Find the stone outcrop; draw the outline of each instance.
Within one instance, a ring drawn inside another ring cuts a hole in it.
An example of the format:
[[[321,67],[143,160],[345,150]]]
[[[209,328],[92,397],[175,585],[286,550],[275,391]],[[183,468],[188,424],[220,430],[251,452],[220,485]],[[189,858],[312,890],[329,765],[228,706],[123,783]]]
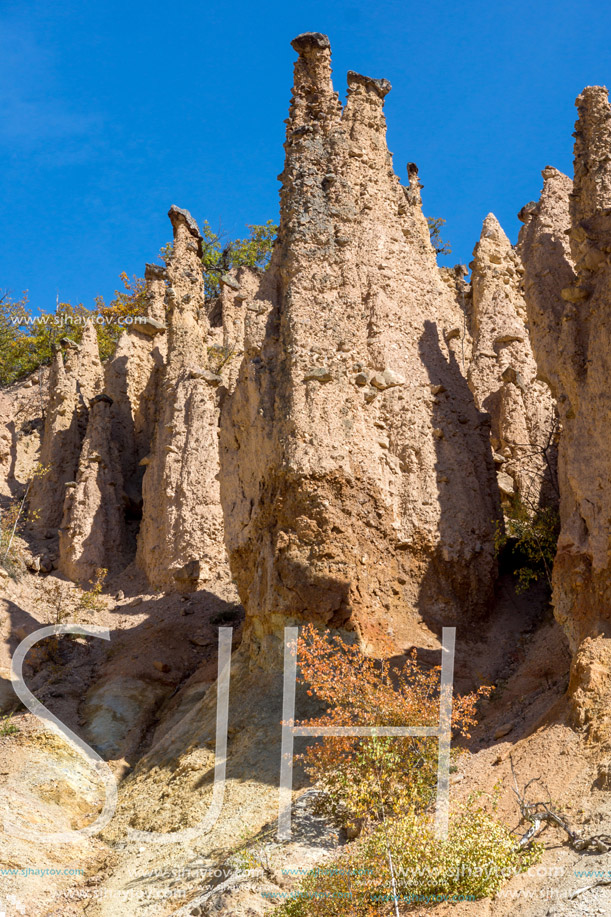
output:
[[[66,368],[61,351],[55,353],[49,374],[44,428],[42,438],[39,465],[31,486],[29,495],[30,515],[30,524],[35,531],[42,532],[55,529],[59,526],[62,517],[66,483],[74,479],[78,464],[81,442],[77,412],[78,388],[76,376],[70,364]]]
[[[75,366],[74,373],[77,379],[80,404],[83,415],[86,419],[91,399],[102,392],[104,385],[104,370],[100,358],[96,327],[92,321],[88,321],[85,326],[79,349],[74,351],[74,360]]]
[[[552,170],[544,170],[545,186],[541,200],[528,216],[520,240],[527,273],[527,295],[537,358],[557,397],[562,427],[559,462],[561,530],[553,573],[555,615],[565,628],[575,658],[570,689],[584,718],[592,717],[587,697],[608,695],[605,703],[599,704],[599,714],[608,703],[611,690],[608,673],[611,656],[611,577],[610,573],[611,541],[611,457],[606,420],[611,413],[611,319],[609,309],[611,294],[611,112],[604,87],[587,87],[577,100],[579,114],[575,136],[575,169],[573,190],[565,178]]]
[[[328,625],[357,627],[365,647],[379,646],[390,636],[395,644],[435,643],[434,631],[442,624],[460,623],[482,612],[490,596],[495,568],[491,538],[498,510],[488,416],[478,412],[451,344],[464,321],[455,296],[440,277],[421,205],[417,169],[410,163],[408,189],[394,175],[385,137],[383,102],[391,84],[349,72],[347,102],[343,110],[331,82],[329,42],[325,35],[307,33],[292,42],[298,56],[286,139],[279,234],[270,265],[255,295],[245,302],[244,356],[235,393],[225,401],[221,422],[221,487],[231,568],[247,611],[247,631],[255,656],[264,661],[287,620],[314,620]]]
[[[529,512],[535,512],[542,502],[557,502],[555,406],[548,386],[537,378],[537,366],[533,355],[526,323],[526,305],[521,291],[523,268],[519,257],[493,214],[489,214],[484,221],[480,239],[474,251],[470,316],[472,355],[468,372],[468,381],[479,409],[491,415],[491,440],[501,495],[506,501],[518,497]]]
[[[113,400],[111,411],[113,438],[118,447],[128,508],[137,517],[142,510],[142,479],[144,468],[140,463],[150,452],[158,411],[158,393],[167,351],[165,313],[166,275],[165,268],[147,263],[145,271],[145,312],[122,334],[113,357],[105,368],[105,390]]]
[[[59,542],[60,554],[59,569],[72,580],[85,584],[94,580],[99,569],[115,567],[124,562],[125,548],[125,517],[122,492],[123,486],[118,451],[113,441],[110,411],[112,400],[105,394],[98,394],[90,403],[88,426],[81,453],[76,481],[68,482]]]
[[[102,391],[104,378],[103,368],[100,360],[96,328],[89,320],[84,327],[80,347],[67,338],[60,342],[64,347],[65,359],[59,349],[55,355],[48,381],[48,395],[39,467],[32,483],[29,497],[31,528],[37,532],[51,532],[59,526],[62,518],[66,482],[74,479],[78,463],[81,445],[87,427],[89,400]]]
[[[204,285],[201,261],[201,239],[197,225],[188,212],[173,206],[169,213],[174,232],[173,253],[167,268],[168,333],[167,360],[158,394],[159,413],[150,453],[140,461],[146,466],[143,482],[143,516],[138,541],[137,560],[154,586],[188,591],[203,585],[209,579],[212,566],[218,571],[226,564],[223,537],[223,521],[219,495],[218,418],[219,389],[223,376],[208,364],[208,324],[204,301]]]

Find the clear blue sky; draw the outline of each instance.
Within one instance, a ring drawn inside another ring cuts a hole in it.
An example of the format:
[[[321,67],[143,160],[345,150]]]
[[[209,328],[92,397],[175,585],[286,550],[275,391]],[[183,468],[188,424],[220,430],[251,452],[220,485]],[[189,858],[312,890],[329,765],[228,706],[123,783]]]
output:
[[[289,41],[305,29],[327,32],[332,43],[335,86],[343,98],[347,69],[389,79],[394,87],[386,102],[389,142],[398,175],[405,182],[407,160],[419,164],[426,213],[447,219],[446,235],[454,248],[448,262],[468,262],[485,214],[493,210],[514,242],[519,226],[514,214],[541,191],[540,170],[548,163],[570,173],[575,98],[583,86],[611,81],[611,5],[604,0],[579,2],[538,0],[439,2],[404,0],[270,0],[266,2],[181,0],[2,0],[0,11],[0,176],[3,238],[0,247],[0,284],[17,294],[28,288],[32,305],[47,310],[59,298],[92,306],[95,294],[111,296],[121,271],[139,274],[171,235],[167,211],[173,202],[238,236],[247,224],[277,217],[284,125],[290,98],[294,54]]]

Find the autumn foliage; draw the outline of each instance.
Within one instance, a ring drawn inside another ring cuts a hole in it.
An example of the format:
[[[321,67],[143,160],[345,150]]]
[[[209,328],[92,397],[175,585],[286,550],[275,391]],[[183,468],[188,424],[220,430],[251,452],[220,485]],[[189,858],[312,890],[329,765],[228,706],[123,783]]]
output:
[[[319,791],[322,812],[338,820],[359,837],[344,846],[339,856],[307,872],[298,885],[276,897],[275,917],[383,917],[407,913],[417,907],[433,908],[440,901],[472,900],[493,894],[509,877],[524,870],[540,858],[540,847],[519,848],[511,831],[495,818],[496,799],[469,798],[465,804],[451,806],[448,837],[436,836],[433,812],[437,786],[438,739],[429,737],[326,737],[311,745],[301,759]],[[400,667],[364,656],[359,647],[310,625],[304,628],[295,648],[302,678],[310,693],[326,706],[326,712],[299,725],[318,726],[437,726],[439,719],[440,669],[420,666],[414,653]],[[452,727],[454,737],[467,737],[476,720],[476,703],[490,694],[491,687],[485,687],[453,700]]]
[[[415,652],[400,667],[392,667],[387,660],[379,661],[365,656],[358,646],[345,643],[342,639],[308,625],[302,632],[297,649],[301,678],[308,686],[308,692],[327,705],[327,713],[301,724],[311,726],[438,726],[440,667],[426,668],[418,664]],[[328,737],[309,747],[303,758],[306,771],[323,791],[323,807],[343,823],[380,820],[383,811],[389,818],[411,807],[421,811],[433,802],[436,792],[438,740],[430,737]],[[467,737],[476,720],[475,713],[478,700],[489,695],[491,687],[482,687],[477,691],[454,699],[452,717],[453,734]]]

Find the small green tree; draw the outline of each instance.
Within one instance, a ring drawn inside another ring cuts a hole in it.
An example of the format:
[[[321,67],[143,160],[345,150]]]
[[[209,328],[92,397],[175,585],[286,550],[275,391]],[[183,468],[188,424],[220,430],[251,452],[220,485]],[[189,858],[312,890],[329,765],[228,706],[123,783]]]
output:
[[[441,236],[441,230],[447,220],[440,218],[426,217],[427,221],[432,245],[437,255],[448,255],[452,253],[451,246],[449,242],[443,240]]]
[[[528,506],[520,496],[516,494],[504,509],[504,527],[497,523],[495,535],[495,547],[497,555],[507,547],[510,551],[517,579],[516,592],[523,592],[540,579],[544,578],[552,589],[552,573],[560,526],[558,510],[553,506],[533,508]]]
[[[205,294],[207,300],[212,301],[220,295],[220,279],[223,274],[235,267],[248,266],[263,270],[268,266],[277,232],[277,226],[271,219],[263,224],[248,224],[249,235],[244,238],[225,241],[226,236],[222,230],[214,231],[206,219],[201,226],[202,246],[202,264],[204,271]],[[172,255],[173,243],[167,243],[160,251],[160,258],[167,264]]]
[[[202,262],[206,272],[205,277],[206,296],[210,299],[216,298],[220,292],[220,276],[235,267],[246,266],[264,269],[269,262],[277,232],[277,227],[271,219],[261,225],[248,225],[249,234],[246,238],[231,240],[224,245],[222,233],[215,233],[206,220],[203,225],[202,234],[204,241]]]

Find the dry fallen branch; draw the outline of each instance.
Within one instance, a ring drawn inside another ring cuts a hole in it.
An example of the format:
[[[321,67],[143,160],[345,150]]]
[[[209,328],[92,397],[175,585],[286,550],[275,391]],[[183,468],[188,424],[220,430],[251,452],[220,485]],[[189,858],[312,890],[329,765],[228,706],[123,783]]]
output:
[[[551,824],[558,826],[567,834],[570,847],[578,852],[591,851],[602,853],[607,853],[611,848],[611,835],[603,834],[584,837],[571,829],[567,821],[551,808],[550,800],[545,801],[527,802],[526,794],[530,786],[534,783],[541,782],[540,777],[533,778],[526,783],[522,791],[519,790],[512,759],[510,758],[512,774],[514,783],[514,792],[518,800],[521,816],[525,821],[530,822],[530,826],[520,840],[519,847],[524,848],[546,827]]]

